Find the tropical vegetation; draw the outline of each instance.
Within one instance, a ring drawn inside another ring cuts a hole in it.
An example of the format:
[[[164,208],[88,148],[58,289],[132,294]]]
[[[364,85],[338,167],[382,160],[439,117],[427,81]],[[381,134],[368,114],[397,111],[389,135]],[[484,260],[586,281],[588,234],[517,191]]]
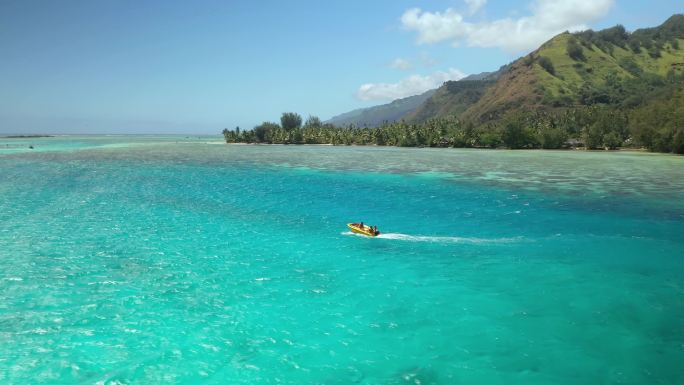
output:
[[[336,125],[311,116],[304,122],[300,115],[290,112],[283,114],[280,123],[265,122],[247,131],[224,129],[226,142],[299,144],[372,145],[446,147],[469,147],[546,148],[583,147],[588,149],[645,148],[653,151],[684,153],[684,15],[675,15],[659,27],[627,32],[622,25],[596,32],[563,33],[543,44],[540,48],[493,73],[474,79],[447,82],[428,97],[417,107],[399,119],[387,120],[376,126],[353,124]],[[383,108],[373,110],[376,121]]]

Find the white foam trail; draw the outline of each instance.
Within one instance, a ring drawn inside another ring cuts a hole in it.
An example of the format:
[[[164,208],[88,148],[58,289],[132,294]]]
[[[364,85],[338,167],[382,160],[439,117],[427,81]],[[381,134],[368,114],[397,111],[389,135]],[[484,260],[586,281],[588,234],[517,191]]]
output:
[[[360,234],[349,231],[348,231],[340,233],[343,235],[352,236],[357,236],[361,237],[368,238],[367,236]]]
[[[483,238],[465,237],[443,236],[425,236],[396,233],[382,233],[374,238],[381,239],[398,240],[402,241],[415,242],[449,243],[481,244],[500,243],[507,243],[519,241],[522,237],[506,238]],[[364,235],[358,234],[351,232],[343,232],[342,235],[351,235],[365,237]]]

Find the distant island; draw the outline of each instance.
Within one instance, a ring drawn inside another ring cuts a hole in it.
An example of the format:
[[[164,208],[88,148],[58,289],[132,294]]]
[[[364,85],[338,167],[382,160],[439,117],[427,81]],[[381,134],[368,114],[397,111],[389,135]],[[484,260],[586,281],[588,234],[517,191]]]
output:
[[[18,138],[38,138],[55,137],[52,135],[9,135],[5,136],[1,136],[1,138],[15,139]]]
[[[684,14],[671,17],[660,26],[628,32],[620,25],[600,31],[566,32],[553,38],[531,53],[503,67],[498,71],[457,81],[448,81],[439,88],[422,95],[371,108],[340,115],[342,123],[324,122],[312,115],[304,123],[301,116],[292,112],[283,113],[280,123],[265,122],[250,130],[224,129],[223,134],[227,143],[251,143],[416,146],[473,148],[552,149],[575,147],[590,149],[643,148],[651,151],[684,154]],[[369,124],[353,119],[367,119]]]

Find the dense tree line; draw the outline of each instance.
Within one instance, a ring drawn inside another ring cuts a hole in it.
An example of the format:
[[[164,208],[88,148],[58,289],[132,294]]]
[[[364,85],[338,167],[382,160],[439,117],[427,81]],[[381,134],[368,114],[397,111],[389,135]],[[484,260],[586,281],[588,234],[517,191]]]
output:
[[[223,130],[226,142],[233,143],[366,145],[479,148],[544,149],[555,149],[571,147],[583,147],[589,149],[616,149],[622,147],[646,148],[653,151],[684,153],[684,75],[669,74],[665,77],[642,73],[633,79],[621,79],[610,74],[603,85],[585,85],[579,92],[579,104],[547,103],[545,107],[528,110],[519,107],[509,111],[499,119],[479,124],[453,116],[430,119],[422,123],[412,123],[404,121],[388,122],[378,127],[336,126],[322,122],[318,117],[311,116],[305,122],[299,114],[291,112],[283,113],[279,122],[264,122],[250,130]],[[629,62],[625,61],[624,66],[630,68]]]
[[[605,52],[612,54],[615,45],[624,49],[629,49],[635,53],[647,52],[652,58],[656,58],[660,57],[666,44],[668,44],[675,49],[679,49],[679,43],[677,39],[684,35],[684,15],[679,14],[673,16],[665,22],[661,27],[640,29],[632,33],[627,32],[623,26],[621,25],[599,31],[588,30],[574,34],[578,40],[568,44],[568,53],[577,60],[581,59],[581,52],[576,48],[582,48],[575,45],[578,43],[590,50],[595,46]]]
[[[629,128],[635,142],[654,151],[684,154],[684,107],[684,86],[666,88],[660,91],[660,95],[636,109],[630,115]]]
[[[600,105],[549,112],[545,111],[514,111],[507,114],[503,119],[478,126],[452,117],[431,119],[421,124],[408,123],[404,121],[387,123],[379,127],[340,127],[323,123],[316,117],[309,117],[304,124],[297,113],[284,113],[280,124],[273,122],[265,122],[248,131],[224,129],[223,133],[227,143],[310,144],[355,145],[373,145],[413,147],[503,148],[520,149],[556,149],[572,147],[584,147],[588,149],[615,149],[621,147],[645,147],[655,151],[684,153],[684,110],[657,103],[636,110],[628,111]],[[671,99],[674,104],[681,99]]]

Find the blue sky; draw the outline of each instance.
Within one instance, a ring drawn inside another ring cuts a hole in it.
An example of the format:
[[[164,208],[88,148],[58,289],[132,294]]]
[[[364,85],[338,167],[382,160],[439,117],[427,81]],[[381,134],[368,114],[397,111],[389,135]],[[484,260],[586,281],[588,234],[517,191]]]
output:
[[[379,104],[467,74],[491,71],[529,51],[561,30],[588,28],[598,29],[621,23],[631,30],[660,24],[672,14],[684,11],[680,1],[567,0],[497,1],[493,0],[425,1],[402,0],[325,2],[321,1],[58,1],[0,1],[0,133],[217,133],[225,127],[249,128],[265,120],[277,121],[282,111],[293,111],[326,119],[351,109]]]

